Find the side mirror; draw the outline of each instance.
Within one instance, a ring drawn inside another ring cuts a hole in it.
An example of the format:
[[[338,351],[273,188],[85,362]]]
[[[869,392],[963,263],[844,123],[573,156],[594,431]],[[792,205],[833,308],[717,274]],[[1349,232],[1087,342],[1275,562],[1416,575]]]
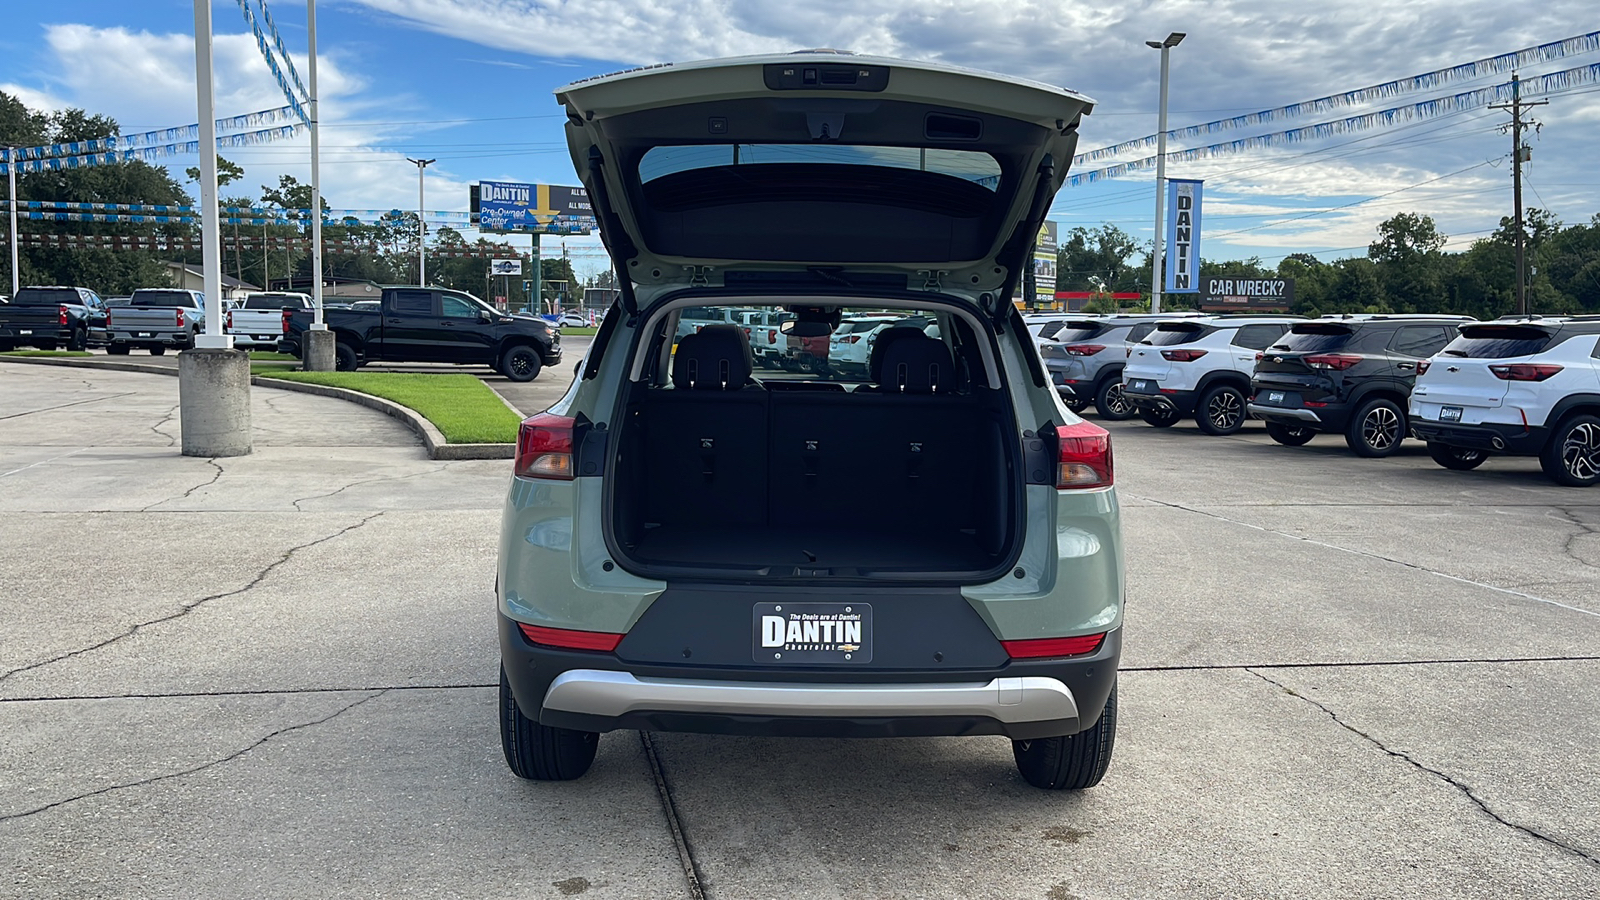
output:
[[[478,310],[478,319],[482,322],[487,323],[492,322],[494,317],[488,312],[484,310]]]

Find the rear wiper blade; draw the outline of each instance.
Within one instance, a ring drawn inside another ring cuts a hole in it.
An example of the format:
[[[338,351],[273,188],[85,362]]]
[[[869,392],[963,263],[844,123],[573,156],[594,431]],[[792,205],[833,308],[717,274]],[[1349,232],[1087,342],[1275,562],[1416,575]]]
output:
[[[1464,351],[1458,350],[1450,350],[1449,349],[1442,351],[1444,355],[1449,355],[1461,358],[1465,358],[1467,355]]]

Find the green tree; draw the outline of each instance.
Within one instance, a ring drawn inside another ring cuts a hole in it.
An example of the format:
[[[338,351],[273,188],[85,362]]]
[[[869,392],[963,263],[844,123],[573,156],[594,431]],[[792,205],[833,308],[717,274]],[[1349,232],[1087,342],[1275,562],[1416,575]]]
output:
[[[1134,290],[1139,270],[1133,262],[1134,255],[1139,252],[1139,244],[1134,238],[1113,224],[1105,223],[1096,228],[1075,227],[1069,232],[1058,250],[1058,290],[1081,291],[1095,289],[1089,276],[1099,277],[1113,292]]]

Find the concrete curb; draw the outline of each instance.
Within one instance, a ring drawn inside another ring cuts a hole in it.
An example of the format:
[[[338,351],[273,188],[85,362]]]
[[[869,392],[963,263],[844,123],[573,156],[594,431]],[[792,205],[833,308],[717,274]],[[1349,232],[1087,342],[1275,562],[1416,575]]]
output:
[[[516,444],[509,443],[450,444],[431,422],[411,409],[382,398],[347,389],[277,379],[256,375],[251,378],[252,385],[299,392],[344,400],[382,412],[404,423],[421,438],[431,459],[448,460],[511,459],[515,457]],[[0,357],[0,362],[94,369],[106,369],[173,376],[178,376],[178,368],[128,362],[86,362],[82,358]],[[521,415],[510,403],[501,397],[506,406]]]

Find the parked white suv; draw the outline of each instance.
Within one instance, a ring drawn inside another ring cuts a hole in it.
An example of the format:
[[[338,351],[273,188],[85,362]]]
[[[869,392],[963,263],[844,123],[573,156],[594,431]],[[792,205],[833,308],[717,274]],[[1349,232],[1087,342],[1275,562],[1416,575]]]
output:
[[[1135,346],[1163,320],[1202,315],[1176,313],[1172,314],[1132,314],[1097,317],[1076,317],[1061,321],[1053,328],[1046,328],[1036,342],[1053,386],[1073,412],[1081,412],[1093,402],[1099,417],[1119,421],[1134,417],[1137,409],[1122,395],[1123,369]]]
[[[1477,467],[1492,454],[1538,456],[1545,473],[1561,485],[1590,486],[1600,483],[1600,316],[1562,318],[1518,317],[1462,326],[1460,335],[1432,359],[1420,363],[1410,402],[1410,426],[1413,434],[1426,442],[1431,456],[1443,467],[1466,470]]]
[[[847,377],[862,377],[868,375],[870,354],[878,334],[895,323],[907,320],[893,316],[874,316],[844,319],[830,337],[827,364],[829,373]]]
[[[1275,343],[1294,323],[1305,320],[1297,316],[1219,315],[1162,321],[1133,348],[1123,371],[1123,394],[1148,424],[1168,428],[1184,416],[1193,415],[1202,433],[1227,436],[1240,430],[1247,417],[1246,405],[1258,352]]]

